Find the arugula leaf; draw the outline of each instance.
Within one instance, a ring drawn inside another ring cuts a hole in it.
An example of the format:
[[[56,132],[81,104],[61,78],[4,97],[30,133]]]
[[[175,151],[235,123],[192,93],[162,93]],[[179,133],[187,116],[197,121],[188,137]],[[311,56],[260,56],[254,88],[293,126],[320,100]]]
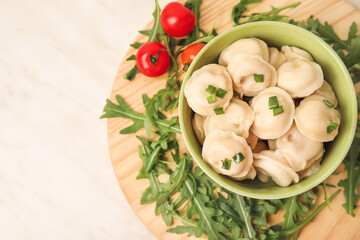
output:
[[[289,8],[293,8],[297,7],[300,3],[301,2],[295,2],[283,7],[278,8],[274,7],[271,7],[272,9],[266,12],[258,13],[254,13],[250,15],[242,15],[243,13],[247,11],[246,4],[256,3],[258,1],[250,0],[241,0],[239,4],[234,7],[232,13],[232,19],[235,25],[239,25],[246,22],[265,21],[278,21],[290,23],[288,22],[292,21],[288,19],[288,16],[280,15],[278,14],[282,11]],[[241,23],[239,22],[240,18],[248,18],[246,21]]]
[[[130,81],[133,80],[140,71],[139,70],[137,67],[137,65],[135,65],[129,72],[125,74],[124,78]]]
[[[246,237],[251,239],[255,238],[256,233],[252,225],[251,218],[252,217],[251,212],[251,208],[250,204],[246,202],[246,199],[242,196],[231,192],[226,190],[224,190],[228,195],[228,201],[230,205],[234,207],[234,209],[241,221],[238,222],[245,236]]]
[[[359,147],[360,141],[358,137],[355,137],[350,149],[348,158],[344,162],[346,168],[348,173],[347,179],[340,181],[338,185],[344,188],[344,193],[346,201],[343,206],[348,214],[352,216],[356,216],[353,211],[356,202],[359,197],[358,189],[360,182],[360,168],[356,167],[356,165],[359,160]]]
[[[158,3],[158,0],[155,0],[155,9],[153,13],[154,21],[153,27],[149,30],[143,30],[138,32],[142,34],[148,36],[148,42],[153,41],[157,41],[158,43],[158,38],[157,40],[158,35],[164,34],[164,32],[162,28],[160,23],[160,19],[161,9]],[[138,67],[137,69],[136,63],[135,65],[129,72],[125,74],[124,78],[130,81],[134,79],[135,77],[139,72]],[[138,49],[143,43],[136,42],[130,45],[130,46],[136,49]],[[131,58],[126,60],[132,60],[136,60],[132,58],[134,57],[129,57]]]
[[[327,202],[325,201],[319,205],[309,216],[305,218],[298,221],[297,225],[295,226],[291,229],[281,231],[275,234],[275,235],[280,236],[287,236],[295,233],[302,229],[305,225],[312,221],[316,216],[323,208],[327,206]],[[341,190],[337,190],[336,192],[331,195],[328,199],[330,201],[334,199],[338,194],[340,191]]]
[[[298,203],[297,196],[295,196],[287,199],[286,199],[284,207],[285,211],[284,217],[284,221],[282,224],[282,228],[283,230],[287,230],[292,228],[295,226],[296,226],[298,220],[296,219],[304,217],[304,213]]]
[[[247,11],[246,5],[252,4],[254,3],[258,3],[262,1],[260,0],[241,0],[238,4],[233,7],[232,11],[231,18],[234,24],[234,25],[238,25],[239,23],[240,18],[243,17],[242,14]]]
[[[227,239],[220,233],[227,233],[228,231],[226,227],[221,223],[214,220],[217,216],[222,215],[222,211],[217,209],[213,208],[206,207],[206,205],[211,199],[207,196],[198,192],[197,193],[193,192],[193,191],[186,180],[185,185],[187,186],[190,193],[195,195],[193,196],[192,203],[196,210],[199,216],[198,225],[201,229],[199,231],[205,230],[207,234],[209,240],[223,240]],[[195,236],[199,236],[198,234]]]
[[[106,104],[103,110],[104,114],[99,118],[112,118],[117,117],[129,119],[133,121],[133,124],[130,126],[121,130],[119,134],[128,134],[137,132],[139,129],[144,127],[144,123],[146,118],[144,114],[138,113],[131,109],[119,95],[116,95],[116,99],[119,105],[114,104],[107,98]],[[173,118],[170,120],[155,119],[153,122],[154,125],[160,129],[165,129],[170,132],[181,133],[180,128],[177,123],[177,118]]]
[[[186,166],[186,160],[184,157],[180,162],[179,166],[177,167],[177,171],[172,175],[170,177],[170,181],[171,185],[163,191],[162,195],[160,196],[159,197],[156,203],[157,207],[158,206],[162,204],[171,196],[177,191],[180,189],[183,183],[187,177]]]
[[[153,27],[149,30],[143,30],[139,31],[140,33],[149,37],[148,40],[148,42],[154,41],[158,41],[157,37],[159,37],[157,36],[164,33],[164,32],[161,26],[160,21],[161,9],[158,3],[158,0],[155,0],[155,9],[153,13],[154,21]]]
[[[178,43],[182,45],[187,45],[193,42],[199,38],[200,36],[200,29],[199,25],[200,15],[200,5],[202,1],[203,0],[190,0],[191,8],[191,10],[194,14],[196,18],[196,23],[194,29],[190,32],[185,40],[182,40]]]

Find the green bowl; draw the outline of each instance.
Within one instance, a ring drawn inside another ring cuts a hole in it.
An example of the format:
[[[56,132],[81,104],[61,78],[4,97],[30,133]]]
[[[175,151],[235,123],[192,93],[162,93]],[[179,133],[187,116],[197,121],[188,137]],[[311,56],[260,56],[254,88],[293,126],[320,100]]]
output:
[[[219,55],[223,49],[235,41],[243,38],[254,37],[262,39],[270,46],[279,48],[283,45],[297,46],[311,53],[317,63],[321,65],[325,78],[332,86],[337,96],[341,113],[341,124],[338,135],[334,141],[325,145],[326,151],[320,168],[315,174],[287,187],[281,187],[272,182],[263,183],[256,179],[238,182],[228,177],[216,173],[203,159],[201,155],[201,146],[198,142],[192,128],[192,120],[193,112],[189,106],[184,95],[184,87],[181,88],[179,103],[179,113],[181,130],[187,146],[192,156],[196,162],[207,175],[216,182],[223,187],[238,194],[249,197],[263,199],[275,199],[284,198],[300,194],[318,185],[334,172],[345,157],[350,147],[356,130],[357,116],[357,106],[355,90],[350,76],[345,66],[342,61],[332,48],[320,38],[308,31],[296,26],[284,23],[266,21],[260,22],[250,23],[235,27],[219,35],[207,44],[200,52],[194,60],[188,70],[183,82],[182,86],[184,86],[194,71],[209,63],[217,63]]]

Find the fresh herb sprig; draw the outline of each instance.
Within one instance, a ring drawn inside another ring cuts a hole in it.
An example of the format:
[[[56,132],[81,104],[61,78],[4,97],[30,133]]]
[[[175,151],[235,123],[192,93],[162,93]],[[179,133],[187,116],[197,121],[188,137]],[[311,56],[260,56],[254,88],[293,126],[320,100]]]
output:
[[[159,24],[160,8],[155,0],[154,25],[152,29],[140,32],[150,37],[148,41],[163,41],[172,59],[172,67],[169,72],[166,88],[161,90],[151,98],[143,95],[145,113],[139,113],[132,110],[120,96],[116,96],[117,105],[108,100],[101,118],[110,118],[117,117],[129,119],[133,121],[132,125],[120,131],[121,134],[135,133],[141,128],[145,127],[147,135],[157,134],[159,139],[152,141],[140,137],[139,155],[143,162],[137,178],[145,178],[149,180],[149,187],[144,191],[140,200],[142,204],[156,202],[155,215],[161,215],[167,226],[171,225],[176,218],[183,224],[167,230],[172,233],[193,235],[197,237],[206,237],[211,240],[220,239],[288,239],[296,239],[299,231],[319,213],[339,193],[339,189],[328,198],[326,193],[325,201],[316,207],[318,187],[300,195],[285,199],[273,200],[260,200],[244,197],[228,191],[222,188],[204,174],[200,168],[194,166],[190,155],[186,154],[180,156],[176,133],[181,133],[176,116],[167,121],[165,112],[172,112],[177,106],[178,101],[177,96],[181,84],[178,78],[178,66],[174,64],[174,60],[185,46],[195,42],[207,42],[217,35],[214,28],[208,34],[200,28],[199,23],[200,13],[199,9],[201,0],[191,0],[189,4],[197,17],[197,23],[195,28],[188,38],[180,40],[174,39],[164,34]],[[355,22],[351,26],[347,40],[341,40],[327,23],[321,24],[318,19],[309,18],[306,22],[300,23],[279,14],[282,10],[292,7],[296,7],[298,2],[281,8],[273,8],[268,12],[243,15],[247,10],[246,5],[259,2],[262,0],[242,0],[233,8],[232,19],[236,25],[251,21],[270,20],[289,22],[307,29],[320,36],[336,50],[347,66],[353,78],[354,83],[360,80],[359,72],[360,62],[360,38],[357,34]],[[348,178],[340,182],[339,186],[343,187],[346,200],[344,207],[350,215],[354,215],[355,202],[359,197],[358,189],[360,182],[360,165],[359,156],[360,128],[359,122],[356,137],[352,145],[348,156],[344,161],[348,174]],[[284,222],[269,227],[268,216],[275,214],[280,210],[284,210]],[[124,77],[130,80],[134,78],[138,71],[136,66]],[[163,184],[157,177],[162,174],[169,174],[169,180]],[[137,49],[142,43],[135,43],[131,46]],[[175,48],[181,46],[180,50],[175,53]],[[134,55],[127,60],[135,60]]]

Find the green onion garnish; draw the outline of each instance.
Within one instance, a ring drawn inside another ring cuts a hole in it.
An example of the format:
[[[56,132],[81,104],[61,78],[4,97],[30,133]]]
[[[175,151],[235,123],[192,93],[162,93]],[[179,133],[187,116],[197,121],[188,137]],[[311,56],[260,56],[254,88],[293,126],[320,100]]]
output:
[[[243,100],[248,103],[254,98],[251,96],[243,96]]]
[[[269,98],[269,109],[273,109],[274,108],[279,107],[279,103],[278,102],[277,96],[272,96],[270,97]]]
[[[241,162],[245,159],[245,156],[240,152],[235,155],[233,157],[234,162],[237,164]]]
[[[208,88],[205,90],[211,94],[213,94],[215,91],[216,89],[217,88],[211,85],[208,85]]]
[[[228,91],[223,90],[225,89],[219,88],[216,92],[216,96],[222,98],[223,98],[227,92]]]
[[[216,94],[215,93],[211,94],[211,95],[207,97],[207,100],[209,104],[215,103],[217,101]]]
[[[264,82],[264,75],[262,74],[254,74],[254,78],[255,82],[260,83]]]
[[[272,109],[273,111],[273,116],[276,116],[284,112],[283,107],[281,106],[277,106],[279,107],[276,107]]]
[[[218,108],[215,108],[214,111],[216,115],[219,115],[224,114],[224,111],[222,107]]]
[[[223,160],[221,160],[222,164],[222,168],[228,170],[230,169],[231,165],[231,160],[230,160],[226,158]]]
[[[239,93],[235,92],[234,90],[233,93],[233,97],[238,97],[239,95]]]
[[[330,108],[334,107],[334,104],[328,100],[324,99],[323,101],[325,104],[326,105]]]
[[[329,134],[335,130],[335,129],[340,125],[334,122],[330,122],[330,123],[327,127],[327,134]]]

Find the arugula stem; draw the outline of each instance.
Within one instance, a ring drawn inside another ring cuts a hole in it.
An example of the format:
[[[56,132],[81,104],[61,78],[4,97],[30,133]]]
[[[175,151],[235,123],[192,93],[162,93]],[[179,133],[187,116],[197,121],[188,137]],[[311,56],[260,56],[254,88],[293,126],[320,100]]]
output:
[[[190,220],[188,220],[185,218],[183,218],[178,215],[174,215],[173,217],[177,219],[183,223],[185,225],[187,225],[195,227],[198,225],[196,224]]]
[[[332,210],[330,204],[330,202],[327,195],[326,187],[325,180],[322,184],[322,186],[324,193],[325,202],[326,202],[329,209]]]
[[[178,165],[174,163],[166,161],[160,160],[157,162],[170,165],[177,167],[175,168],[178,168]]]
[[[297,224],[294,228],[286,230],[281,232],[281,235],[290,235],[301,229],[307,224],[314,219],[317,214],[326,206],[327,206],[327,202],[325,201],[317,207],[307,218],[300,221]],[[336,192],[331,195],[328,199],[330,201],[336,197],[340,191],[340,189],[339,188]]]
[[[158,154],[161,148],[161,147],[159,144],[154,150],[152,154],[151,155],[149,162],[146,169],[144,170],[147,172],[148,172],[152,169],[153,165],[157,162],[155,161],[158,160]]]

